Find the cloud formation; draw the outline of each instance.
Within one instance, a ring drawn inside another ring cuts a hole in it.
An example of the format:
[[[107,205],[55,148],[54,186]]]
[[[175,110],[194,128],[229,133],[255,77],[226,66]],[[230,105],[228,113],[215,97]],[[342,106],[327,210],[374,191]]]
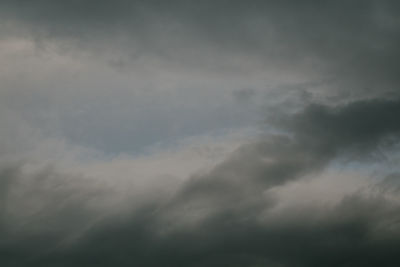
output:
[[[397,253],[400,242],[400,191],[398,162],[400,158],[400,102],[399,89],[400,35],[399,4],[395,1],[238,1],[124,1],[68,1],[60,0],[18,1],[0,0],[0,186],[0,266],[189,266],[261,266],[284,267],[329,266],[400,266],[400,258]]]
[[[397,223],[400,210],[397,185],[387,192],[387,183],[392,184],[395,176],[391,176],[371,189],[367,188],[344,197],[335,204],[324,208],[316,206],[309,209],[296,205],[291,209],[277,209],[282,200],[270,189],[278,189],[311,173],[318,175],[335,159],[346,156],[346,152],[372,153],[384,145],[386,138],[398,137],[399,128],[395,122],[400,109],[400,104],[396,101],[379,100],[350,103],[340,107],[310,106],[282,122],[286,130],[283,134],[264,137],[259,141],[243,145],[227,159],[206,174],[198,174],[177,186],[177,191],[165,199],[144,202],[138,209],[108,218],[90,228],[86,228],[77,238],[60,244],[60,237],[65,238],[75,231],[68,228],[76,224],[81,228],[83,222],[88,223],[91,214],[84,208],[89,199],[97,201],[97,197],[90,194],[81,184],[78,190],[71,191],[64,185],[57,189],[59,181],[53,171],[41,170],[28,187],[28,191],[40,198],[47,207],[42,209],[43,215],[34,215],[45,222],[46,228],[40,236],[22,236],[2,241],[2,261],[6,264],[37,266],[47,265],[60,266],[89,266],[95,264],[126,266],[130,265],[163,266],[255,266],[259,265],[288,266],[346,265],[355,266],[394,266],[400,263],[395,249],[400,243],[400,230]],[[16,171],[3,170],[3,203],[10,191],[7,181],[15,181]],[[50,231],[50,222],[57,218],[53,225],[68,232]],[[374,116],[368,121],[361,120],[370,111]],[[47,183],[52,186],[47,192],[42,192]],[[32,245],[40,241],[43,247]],[[29,193],[23,197],[29,201]],[[68,227],[61,227],[66,223]]]
[[[238,73],[273,73],[278,76],[280,71],[286,72],[289,76],[306,75],[335,81],[334,87],[346,87],[342,89],[337,88],[343,97],[350,97],[355,94],[375,94],[377,86],[381,92],[390,93],[397,90],[394,86],[398,83],[399,39],[398,3],[394,1],[371,1],[329,2],[307,1],[301,4],[294,1],[285,1],[278,3],[267,1],[254,1],[247,3],[240,1],[175,1],[167,3],[160,1],[131,1],[119,0],[112,3],[105,1],[41,1],[33,3],[26,2],[4,1],[0,3],[6,33],[31,37],[46,47],[46,42],[54,41],[59,43],[61,50],[75,50],[98,51],[97,56],[102,55],[114,66],[118,67],[154,64],[182,70],[192,69],[198,72],[212,72],[217,71],[221,74],[234,71]]]

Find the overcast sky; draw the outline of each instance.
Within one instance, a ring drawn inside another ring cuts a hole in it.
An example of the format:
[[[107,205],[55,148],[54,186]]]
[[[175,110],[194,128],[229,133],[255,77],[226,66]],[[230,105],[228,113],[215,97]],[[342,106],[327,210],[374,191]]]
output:
[[[0,266],[32,267],[141,266],[201,267],[222,266],[235,267],[384,266],[400,266],[400,62],[400,4],[396,1],[307,1],[217,0],[213,1],[103,0],[0,0]]]

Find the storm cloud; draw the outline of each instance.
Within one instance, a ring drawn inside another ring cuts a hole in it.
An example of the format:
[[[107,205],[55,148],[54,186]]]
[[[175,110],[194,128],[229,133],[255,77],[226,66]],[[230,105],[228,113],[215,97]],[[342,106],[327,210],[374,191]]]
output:
[[[244,145],[206,174],[196,175],[179,185],[176,191],[165,199],[144,202],[140,208],[112,217],[107,217],[87,228],[75,238],[54,247],[78,230],[69,227],[81,227],[97,216],[84,208],[88,202],[105,197],[90,194],[81,183],[80,188],[70,189],[64,185],[61,192],[53,170],[38,172],[23,199],[28,202],[31,195],[42,198],[46,196],[49,200],[42,200],[46,206],[41,208],[47,218],[36,214],[49,228],[52,223],[60,229],[53,233],[45,229],[43,235],[3,239],[2,259],[6,264],[37,266],[47,265],[60,266],[120,265],[171,266],[254,266],[315,266],[319,265],[336,266],[340,265],[359,266],[396,266],[400,260],[395,249],[400,243],[399,227],[397,223],[399,216],[398,187],[396,175],[392,175],[381,183],[343,197],[336,205],[309,209],[302,207],[275,213],[274,210],[282,200],[273,193],[272,189],[305,177],[311,173],[320,173],[332,161],[341,157],[354,160],[354,153],[363,153],[364,157],[355,159],[369,161],[364,155],[385,147],[387,138],[397,141],[400,128],[394,123],[399,114],[400,108],[398,101],[379,101],[353,102],[341,107],[310,106],[298,113],[291,115],[284,124],[285,134],[263,137],[259,141]],[[16,170],[3,170],[3,203],[12,185],[6,185],[7,181],[16,179]],[[42,192],[51,176],[55,181],[49,183],[55,188]],[[368,121],[361,120],[370,111],[374,116]],[[70,176],[69,185],[74,184]],[[44,248],[37,246],[38,241]]]
[[[161,1],[129,1],[120,0],[111,2],[105,1],[44,1],[32,2],[1,1],[4,35],[29,36],[37,42],[39,48],[46,48],[48,43],[54,42],[59,45],[61,51],[97,51],[97,56],[103,54],[112,66],[123,68],[149,64],[149,60],[170,68],[186,69],[190,68],[198,72],[218,71],[222,74],[228,72],[244,73],[283,70],[289,73],[304,73],[313,77],[317,73],[323,76],[323,80],[334,81],[337,90],[349,97],[353,94],[374,94],[375,90],[387,93],[397,92],[398,76],[398,64],[399,26],[398,15],[399,5],[394,1],[340,1],[331,2],[307,1],[300,3],[293,1],[274,2],[270,1],[252,1],[248,3],[241,1],[176,1],[165,3]]]
[[[399,4],[395,1],[174,1],[62,1],[0,1],[0,266],[194,266],[270,266],[274,267],[329,266],[400,266],[398,251],[400,244],[400,152],[400,97],[399,93],[400,31]]]

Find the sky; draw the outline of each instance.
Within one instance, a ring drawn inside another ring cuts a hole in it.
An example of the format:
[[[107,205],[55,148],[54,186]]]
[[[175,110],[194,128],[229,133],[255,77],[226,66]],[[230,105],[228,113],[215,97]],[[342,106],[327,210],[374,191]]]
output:
[[[150,267],[226,267],[400,266],[400,68],[400,4],[396,1],[349,1],[173,0],[169,1],[149,0],[35,0],[0,0],[0,266],[31,267],[143,266]]]

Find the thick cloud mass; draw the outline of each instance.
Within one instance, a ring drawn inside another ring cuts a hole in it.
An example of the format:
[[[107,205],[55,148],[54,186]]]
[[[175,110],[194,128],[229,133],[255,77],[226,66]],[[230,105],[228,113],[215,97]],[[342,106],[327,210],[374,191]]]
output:
[[[38,1],[34,2],[1,1],[0,9],[5,22],[3,27],[5,34],[23,34],[28,31],[38,43],[45,47],[48,40],[60,41],[62,49],[75,49],[70,47],[76,45],[79,50],[103,50],[111,46],[119,49],[111,49],[110,63],[117,67],[142,65],[156,59],[170,67],[182,69],[192,68],[198,71],[217,71],[221,73],[234,70],[244,73],[283,70],[287,72],[323,73],[323,80],[333,81],[344,88],[339,90],[348,97],[356,93],[373,94],[379,85],[381,92],[397,91],[399,62],[399,33],[400,27],[398,17],[399,4],[395,1],[307,1],[301,4],[294,1],[273,2],[256,0],[249,3],[242,1],[174,1],[166,3],[162,1],[132,1],[119,0],[111,2],[105,1]]]
[[[29,236],[4,232],[6,238],[2,240],[2,261],[7,265],[52,266],[130,265],[159,266],[255,266],[259,265],[286,266],[395,266],[400,263],[397,248],[400,242],[398,185],[396,175],[392,175],[371,189],[365,189],[347,196],[334,205],[321,209],[307,209],[299,207],[279,213],[273,212],[281,200],[269,190],[301,178],[312,172],[319,172],[337,157],[348,157],[348,153],[371,153],[385,145],[386,138],[398,137],[399,128],[395,121],[399,114],[400,104],[396,101],[381,101],[352,102],[341,107],[311,106],[281,122],[288,134],[268,136],[254,143],[243,145],[227,159],[206,174],[196,175],[182,184],[169,200],[148,201],[139,208],[118,218],[111,217],[91,228],[70,241],[57,244],[79,228],[93,220],[93,216],[84,208],[89,199],[96,199],[96,195],[90,195],[88,190],[84,195],[75,189],[62,186],[63,190],[56,193],[44,193],[49,199],[45,200],[44,217],[40,216],[46,227],[58,227],[55,232],[45,229],[44,234]],[[3,203],[12,187],[11,181],[16,180],[18,169],[2,171]],[[39,172],[28,192],[39,190],[57,174],[49,170]],[[363,117],[373,111],[370,120],[360,123]],[[2,221],[6,219],[4,211]]]
[[[66,1],[62,0],[18,1],[0,0],[0,266],[64,267],[109,266],[175,266],[290,267],[329,266],[400,266],[400,167],[400,90],[400,13],[398,1],[147,1]]]

